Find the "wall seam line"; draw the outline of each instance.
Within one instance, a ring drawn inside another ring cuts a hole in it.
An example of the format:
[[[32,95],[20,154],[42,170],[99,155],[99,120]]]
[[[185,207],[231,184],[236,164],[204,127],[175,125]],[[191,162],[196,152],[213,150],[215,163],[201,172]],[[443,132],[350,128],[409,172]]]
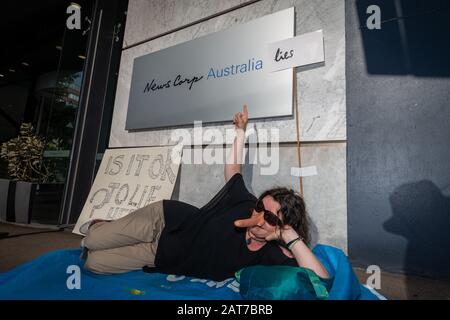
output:
[[[245,7],[261,1],[262,0],[252,0],[247,2],[240,4],[230,8],[208,16],[181,26],[151,37],[140,41],[122,48],[122,51],[124,51],[140,45],[157,39],[165,36],[182,30],[209,20],[231,12]]]

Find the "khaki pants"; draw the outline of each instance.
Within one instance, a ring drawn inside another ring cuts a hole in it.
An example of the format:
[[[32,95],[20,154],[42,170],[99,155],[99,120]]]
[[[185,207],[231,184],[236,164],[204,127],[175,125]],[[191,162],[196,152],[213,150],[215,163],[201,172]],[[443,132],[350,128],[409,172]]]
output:
[[[88,250],[88,256],[85,264],[85,268],[93,272],[103,274],[108,274],[121,273],[140,269],[145,266],[154,266],[156,252],[161,233],[165,225],[163,207],[163,201],[161,200],[139,209],[115,221],[109,222],[99,222],[95,224],[90,228],[84,241],[84,245]]]

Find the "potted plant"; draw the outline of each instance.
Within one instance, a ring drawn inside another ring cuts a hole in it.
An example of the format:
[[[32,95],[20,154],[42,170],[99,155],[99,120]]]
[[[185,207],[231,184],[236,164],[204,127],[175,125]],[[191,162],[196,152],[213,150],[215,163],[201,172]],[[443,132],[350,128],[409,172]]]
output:
[[[30,223],[30,209],[32,196],[36,189],[36,185],[40,183],[45,183],[50,180],[51,175],[43,160],[43,154],[46,147],[45,139],[33,133],[33,126],[29,123],[23,123],[20,128],[19,136],[1,144],[0,157],[7,161],[7,168],[8,174],[12,180],[9,184],[8,188],[7,205],[9,213],[2,212],[1,217],[6,220],[21,223]],[[5,189],[3,182],[2,189]]]

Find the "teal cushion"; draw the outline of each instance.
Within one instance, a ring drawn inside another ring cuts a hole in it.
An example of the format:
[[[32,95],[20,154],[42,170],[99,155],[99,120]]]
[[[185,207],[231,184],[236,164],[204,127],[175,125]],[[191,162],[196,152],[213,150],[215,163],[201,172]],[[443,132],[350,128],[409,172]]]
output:
[[[236,273],[236,277],[240,285],[240,293],[244,299],[259,300],[321,300],[329,298],[328,292],[331,287],[332,279],[324,279],[319,277],[310,269],[300,267],[284,266],[263,266],[259,265],[241,269]]]

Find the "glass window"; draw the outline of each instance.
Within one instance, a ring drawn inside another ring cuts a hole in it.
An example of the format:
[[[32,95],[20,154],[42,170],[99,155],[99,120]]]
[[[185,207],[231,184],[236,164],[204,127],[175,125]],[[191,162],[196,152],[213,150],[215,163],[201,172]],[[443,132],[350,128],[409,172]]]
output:
[[[59,1],[50,1],[20,3],[10,1],[2,11],[0,19],[2,42],[0,65],[0,141],[2,145],[3,155],[0,161],[0,181],[17,181],[16,184],[28,183],[30,187],[29,199],[30,203],[28,215],[28,222],[44,224],[57,224],[59,216],[64,187],[67,177],[73,138],[76,125],[83,75],[93,2],[89,1]],[[66,12],[70,5],[80,12],[80,29],[68,29],[67,20],[72,14]],[[32,126],[32,131],[26,131],[27,125]]]

